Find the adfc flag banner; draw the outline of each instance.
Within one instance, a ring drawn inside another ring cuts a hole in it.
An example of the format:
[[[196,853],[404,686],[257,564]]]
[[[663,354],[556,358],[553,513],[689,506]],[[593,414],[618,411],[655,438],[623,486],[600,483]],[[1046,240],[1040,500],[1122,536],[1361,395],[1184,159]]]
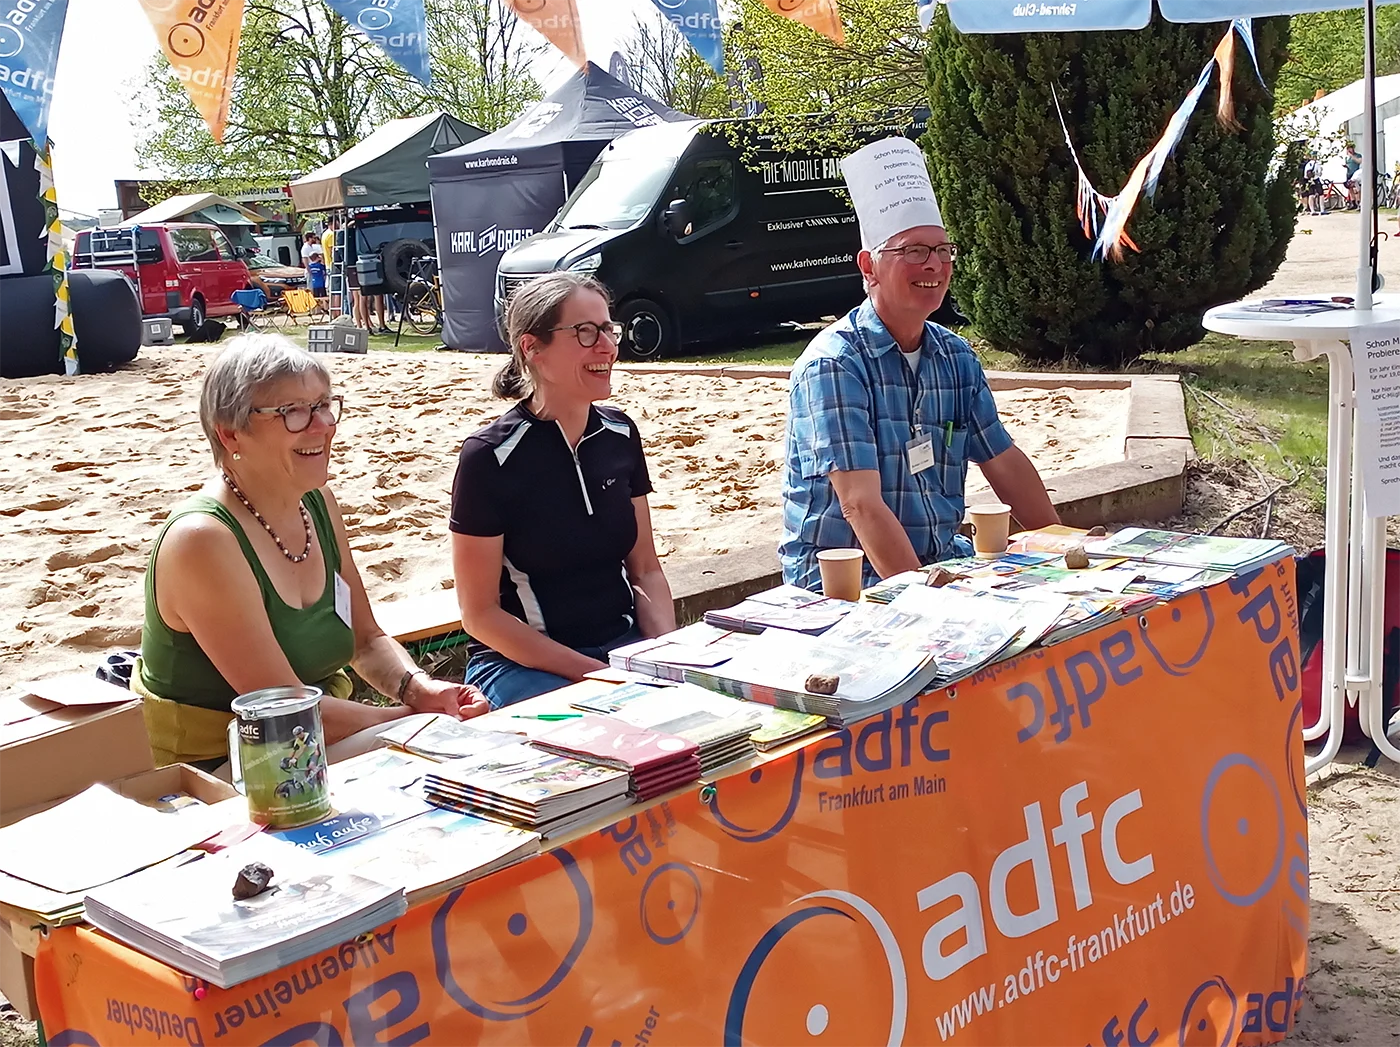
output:
[[[586,53],[575,0],[507,0],[514,12],[581,68],[586,65]]]
[[[425,23],[424,0],[324,0],[328,5],[349,24],[363,33],[400,67],[424,84],[429,84],[431,77]]]
[[[722,33],[723,28],[717,8],[717,0],[652,0],[659,11],[687,41],[695,51],[718,74],[724,74],[724,47]]]
[[[69,0],[0,0],[0,89],[42,153],[45,147],[54,76]]]
[[[765,5],[776,14],[802,23],[839,44],[844,43],[844,32],[837,5],[837,0],[764,0]]]
[[[53,1045],[429,1044],[718,1045],[1213,1044],[1270,1044],[1288,1035],[1305,994],[1309,891],[1297,614],[1292,562],[1282,562],[1017,659],[647,808],[499,873],[427,900],[377,931],[228,989],[204,987],[92,929],[65,926],[39,941],[35,981],[46,1034]]]
[[[221,142],[227,120],[239,47],[245,0],[201,0],[197,3],[178,3],[173,0],[139,0],[154,28],[160,45],[170,62],[175,75],[185,87],[196,109],[202,116],[215,140]]]

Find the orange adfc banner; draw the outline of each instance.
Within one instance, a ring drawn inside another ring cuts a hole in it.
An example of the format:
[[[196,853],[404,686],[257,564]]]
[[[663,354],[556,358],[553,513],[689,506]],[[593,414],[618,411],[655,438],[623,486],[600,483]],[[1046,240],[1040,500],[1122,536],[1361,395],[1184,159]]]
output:
[[[765,4],[776,14],[803,23],[839,44],[844,43],[844,32],[837,6],[837,0],[764,0]]]
[[[139,0],[154,28],[160,45],[170,62],[175,75],[183,84],[215,140],[221,142],[227,118],[237,60],[245,0],[197,0],[183,3],[178,0]]]
[[[506,0],[520,18],[529,24],[582,69],[586,62],[585,48],[575,0]]]

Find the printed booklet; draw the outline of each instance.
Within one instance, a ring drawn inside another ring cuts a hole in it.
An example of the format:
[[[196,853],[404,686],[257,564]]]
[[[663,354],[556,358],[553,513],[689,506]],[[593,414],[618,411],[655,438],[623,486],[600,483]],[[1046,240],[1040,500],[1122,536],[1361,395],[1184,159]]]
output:
[[[352,939],[406,913],[405,891],[341,870],[326,857],[306,853],[293,844],[260,834],[216,854],[203,855],[185,864],[160,866],[93,889],[83,900],[89,923],[164,963],[223,988],[257,977]],[[256,860],[274,871],[269,888],[246,900],[234,900],[231,891],[241,869]]]

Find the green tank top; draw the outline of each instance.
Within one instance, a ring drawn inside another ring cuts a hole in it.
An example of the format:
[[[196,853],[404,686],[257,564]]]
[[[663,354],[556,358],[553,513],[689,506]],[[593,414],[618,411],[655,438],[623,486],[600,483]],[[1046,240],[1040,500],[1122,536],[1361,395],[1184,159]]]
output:
[[[300,681],[314,685],[346,666],[354,655],[354,635],[334,608],[334,578],[341,565],[340,553],[324,496],[313,490],[303,498],[319,539],[325,562],[326,578],[323,595],[311,606],[300,609],[288,606],[278,594],[240,524],[227,508],[210,496],[198,495],[179,505],[161,529],[152,549],[145,579],[145,610],[140,663],[141,681],[154,696],[193,706],[228,711],[236,690],[224,679],[190,633],[172,630],[160,617],[155,594],[155,564],[161,543],[170,526],[183,516],[200,513],[215,517],[233,532],[258,582],[272,631]]]

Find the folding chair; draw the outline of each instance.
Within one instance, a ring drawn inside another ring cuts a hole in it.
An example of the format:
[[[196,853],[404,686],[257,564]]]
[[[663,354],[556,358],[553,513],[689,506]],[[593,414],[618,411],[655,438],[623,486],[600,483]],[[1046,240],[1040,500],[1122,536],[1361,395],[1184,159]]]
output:
[[[259,288],[252,288],[235,291],[231,295],[231,300],[240,306],[242,310],[238,317],[239,326],[244,329],[263,330],[276,327],[276,320],[281,314],[270,308],[267,298],[263,290]]]
[[[283,302],[287,315],[293,324],[299,324],[299,317],[305,316],[313,323],[318,317],[327,322],[330,320],[330,315],[323,302],[315,297],[309,289],[289,289],[283,293]]]

